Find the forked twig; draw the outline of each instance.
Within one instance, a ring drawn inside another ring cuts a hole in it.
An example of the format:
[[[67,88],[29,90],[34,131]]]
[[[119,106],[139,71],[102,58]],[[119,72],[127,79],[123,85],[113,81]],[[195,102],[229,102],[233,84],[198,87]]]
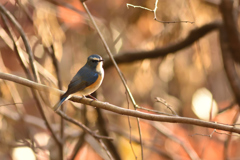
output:
[[[158,0],[155,1],[155,6],[153,10],[142,6],[138,6],[127,3],[126,5],[128,9],[129,7],[129,6],[134,8],[138,8],[146,10],[154,13],[154,20],[161,23],[188,23],[192,24],[195,22],[187,21],[162,21],[158,19],[156,13],[157,15],[157,8],[158,10],[157,4],[158,6]]]
[[[178,116],[178,114],[172,109],[171,105],[170,105],[166,102],[167,101],[161,98],[157,97],[156,98],[155,97],[156,101],[161,103],[165,105],[174,115]]]

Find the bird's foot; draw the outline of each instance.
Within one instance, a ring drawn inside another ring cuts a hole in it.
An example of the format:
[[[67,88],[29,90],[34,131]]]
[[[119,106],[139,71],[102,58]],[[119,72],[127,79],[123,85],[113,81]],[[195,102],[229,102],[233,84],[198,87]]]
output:
[[[98,99],[92,96],[93,95],[87,95],[90,97],[94,100],[98,100]]]

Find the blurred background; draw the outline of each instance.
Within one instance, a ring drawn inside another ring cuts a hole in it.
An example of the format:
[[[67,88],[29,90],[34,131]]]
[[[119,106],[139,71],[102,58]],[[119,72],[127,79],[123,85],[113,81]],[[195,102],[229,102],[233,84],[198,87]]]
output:
[[[202,26],[222,19],[219,7],[220,0],[159,0],[156,15],[158,20],[175,22],[182,21],[195,22],[193,23],[162,23],[155,21],[153,12],[138,8],[126,7],[127,3],[154,9],[155,0],[90,0],[86,2],[114,56],[142,51],[146,51],[146,59],[119,64],[119,66],[138,105],[145,108],[173,114],[166,106],[156,100],[156,96],[164,99],[179,116],[194,118],[226,124],[234,123],[234,117],[238,111],[238,107],[234,100],[234,95],[229,84],[223,65],[218,30],[211,32],[191,45],[176,52],[150,59],[147,52],[181,42],[192,30]],[[16,19],[23,29],[28,39],[36,61],[39,72],[41,83],[51,87],[58,88],[60,79],[62,89],[66,90],[71,79],[86,62],[87,57],[92,54],[99,54],[106,60],[110,60],[99,37],[79,0],[0,0],[1,5],[5,7]],[[59,159],[60,152],[37,107],[30,88],[12,82],[0,80],[0,159],[29,160],[40,159],[38,160]],[[240,159],[239,146],[239,136],[233,135],[230,142],[226,132],[191,125],[154,122],[140,120],[143,141],[144,159],[184,159],[203,159],[207,160],[228,158],[229,159]],[[128,160],[141,159],[141,149],[136,118],[120,115],[107,111],[67,101],[65,105],[67,115],[83,123],[91,129],[102,135],[107,135],[113,137],[114,141],[104,141],[114,158]],[[71,123],[67,122],[64,125],[64,159],[108,159],[107,155],[96,140]],[[0,72],[8,73],[27,78],[13,45],[8,28],[10,28],[16,42],[21,50],[23,57],[27,58],[26,49],[19,33],[13,23],[6,24],[1,16],[0,23]],[[96,94],[98,100],[116,105],[120,107],[134,109],[116,70],[113,66],[106,66],[105,71],[105,79]],[[57,137],[60,137],[60,117],[49,108],[59,100],[59,96],[49,93],[40,92],[41,105],[48,121]],[[59,65],[57,72],[53,54],[57,60]],[[222,111],[226,106],[230,109]],[[148,113],[152,112],[141,110]]]

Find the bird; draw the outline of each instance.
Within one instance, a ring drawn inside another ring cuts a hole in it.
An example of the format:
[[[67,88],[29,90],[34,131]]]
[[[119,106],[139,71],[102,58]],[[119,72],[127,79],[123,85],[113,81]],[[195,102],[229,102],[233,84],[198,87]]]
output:
[[[69,83],[67,91],[60,97],[60,101],[53,107],[54,111],[57,111],[62,104],[71,97],[72,94],[78,92],[78,90],[83,97],[84,97],[96,91],[100,86],[103,80],[104,76],[103,61],[102,57],[96,54],[89,56],[86,63],[76,74]]]

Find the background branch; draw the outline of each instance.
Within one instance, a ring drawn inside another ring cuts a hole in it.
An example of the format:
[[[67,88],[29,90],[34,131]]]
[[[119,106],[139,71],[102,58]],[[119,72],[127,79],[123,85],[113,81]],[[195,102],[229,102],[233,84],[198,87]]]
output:
[[[224,23],[225,30],[227,34],[227,42],[231,51],[232,56],[233,56],[235,61],[239,63],[240,61],[240,53],[239,55],[240,49],[240,41],[237,22],[237,17],[235,17],[234,13],[233,2],[235,1],[223,0],[222,0],[220,6],[220,11],[221,11]]]
[[[19,32],[22,38],[25,45],[25,47],[29,56],[29,61],[31,66],[35,81],[39,82],[40,81],[38,72],[36,67],[35,66],[34,57],[28,40],[21,26],[20,25],[12,15],[4,6],[0,4],[0,11],[8,17],[8,18],[14,25]]]
[[[240,153],[235,149],[240,147],[240,142],[236,141],[240,134],[239,125],[234,125],[230,117],[238,117],[237,111],[240,97],[238,54],[240,40],[237,23],[239,8],[238,0],[233,1],[221,0],[211,0],[215,5],[209,4],[207,0],[197,1],[181,1],[177,0],[165,1],[154,0],[155,4],[145,1],[127,2],[134,4],[127,7],[125,2],[119,3],[110,0],[98,1],[72,0],[66,3],[61,0],[23,1],[0,3],[9,12],[4,12],[0,9],[3,16],[0,22],[0,45],[1,57],[0,66],[1,70],[0,77],[0,134],[3,139],[0,143],[1,158],[5,159],[13,156],[19,148],[18,143],[38,158],[39,154],[54,160],[65,159],[170,159],[207,159],[240,158]],[[50,109],[56,102],[71,78],[86,61],[87,57],[92,54],[98,54],[104,58],[105,78],[97,93],[99,101],[73,96],[70,100],[65,102],[67,112],[61,112],[57,114]],[[41,82],[36,82],[32,68],[36,66]],[[183,20],[194,20],[194,25],[183,23],[174,23]],[[160,101],[166,106],[156,102],[155,97],[161,97]],[[59,121],[64,118],[65,123],[65,132],[63,128],[64,124]],[[136,123],[136,118],[141,119],[141,123]],[[146,124],[145,120],[156,127]],[[135,10],[131,6],[141,8]],[[221,8],[219,13],[219,5],[221,1]],[[159,122],[165,122],[163,127]],[[21,34],[18,27],[23,30]],[[141,131],[137,128],[141,125]],[[109,55],[107,59],[106,50]],[[56,80],[61,77],[61,81]],[[169,131],[165,133],[167,127]],[[11,19],[5,13],[12,17]]]
[[[13,33],[10,28],[11,28],[6,19],[5,16],[6,15],[17,28],[23,40],[27,51],[29,56],[29,61],[32,68],[33,73],[35,81],[40,82],[40,81],[37,69],[36,68],[34,65],[35,64],[33,54],[28,40],[23,30],[19,24],[8,10],[0,4],[0,8],[3,20],[8,29],[11,36],[9,37],[11,37],[14,44],[14,48],[16,49],[17,56],[19,61],[25,72],[25,73],[29,79],[32,79],[32,77],[29,70],[24,62],[26,61],[21,57],[19,49],[14,39],[14,37],[16,37]],[[31,92],[34,98],[38,109],[41,115],[44,120],[47,127],[58,146],[61,154],[60,158],[63,159],[63,150],[61,149],[62,145],[61,141],[58,138],[54,132],[49,122],[48,121],[43,109],[38,92],[35,90],[31,88]]]
[[[170,53],[174,53],[191,45],[196,41],[213,31],[219,29],[219,28],[222,24],[221,22],[217,21],[215,21],[198,28],[194,29],[191,31],[190,32],[186,38],[180,41],[169,45],[164,47],[159,48],[149,51],[138,51],[126,52],[120,53],[114,56],[114,58],[117,64],[129,63],[132,62],[140,60],[157,58],[158,57],[163,57]],[[104,68],[106,69],[113,65],[110,59],[106,59],[106,60],[104,63]]]

